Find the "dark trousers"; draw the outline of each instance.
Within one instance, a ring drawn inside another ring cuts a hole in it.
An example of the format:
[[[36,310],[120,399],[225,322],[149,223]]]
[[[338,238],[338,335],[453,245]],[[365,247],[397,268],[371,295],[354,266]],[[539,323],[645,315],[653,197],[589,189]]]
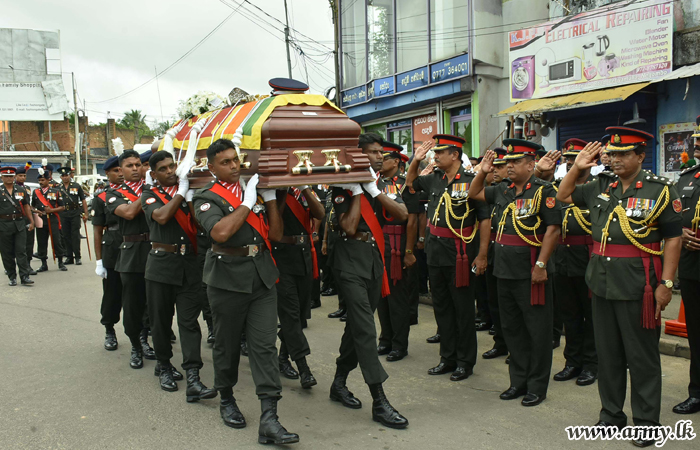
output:
[[[319,270],[319,276],[314,280],[312,276],[311,293],[309,299],[309,311],[308,318],[311,319],[311,305],[316,304],[321,305],[321,293],[322,271],[326,265],[325,259],[327,259],[327,256],[322,254],[322,243],[321,238],[313,243],[316,250],[317,259],[317,263]]]
[[[552,295],[551,280],[546,282],[545,291],[545,305],[531,306],[531,279],[514,280],[506,279],[498,279],[498,296],[501,321],[505,340],[511,355],[509,367],[510,381],[512,387],[519,388],[526,387],[528,392],[540,395],[546,395],[551,372],[552,360]]]
[[[592,303],[595,338],[599,361],[598,386],[602,407],[600,413],[600,419],[622,428],[627,425],[627,417],[623,410],[627,388],[627,374],[628,368],[631,381],[631,403],[634,426],[658,426],[661,406],[661,368],[659,346],[660,328],[646,329],[642,327],[642,300],[619,301],[605,299],[594,294]]]
[[[49,228],[48,219],[46,216],[42,217],[44,223],[44,227],[36,229],[37,247],[37,252],[41,260],[45,260],[53,256],[53,251],[55,249],[56,257],[60,258],[66,255],[61,234],[57,217],[55,215],[51,215],[50,221],[50,230]],[[49,248],[49,245],[53,245],[52,249]],[[48,241],[52,239],[53,244]]]
[[[146,285],[143,273],[121,272],[120,276],[122,284],[122,297],[123,319],[124,331],[129,338],[133,347],[140,348],[140,333],[144,326],[144,316],[147,310],[147,306]]]
[[[80,216],[80,210],[72,210],[67,212],[61,213],[62,231],[63,238],[66,249],[66,256],[70,259],[74,257],[77,258],[81,258],[81,245],[80,230],[82,226],[82,220]]]
[[[201,300],[199,294],[201,283],[197,282],[187,284],[185,278],[183,286],[172,285],[149,280],[145,280],[150,325],[156,358],[162,363],[169,364],[173,355],[170,338],[174,313],[177,308],[177,320],[183,359],[182,369],[186,370],[195,368],[199,369],[203,366],[201,355],[201,332],[198,320],[201,309]]]
[[[338,370],[345,372],[351,372],[359,363],[365,383],[369,385],[383,383],[388,377],[380,362],[377,352],[377,340],[374,313],[377,308],[381,295],[382,277],[367,279],[347,272],[334,270],[334,277],[338,291],[344,293],[347,312],[347,318],[340,346],[340,355],[336,361]]]
[[[36,229],[35,229],[31,231],[27,231],[26,246],[26,252],[27,260],[29,263],[32,259],[34,250],[35,236]],[[29,222],[25,220],[25,225],[29,225]]]
[[[429,266],[434,313],[441,337],[440,344],[440,351],[441,361],[448,365],[463,367],[470,369],[476,364],[477,342],[475,327],[475,309],[474,305],[475,285],[475,275],[470,271],[469,286],[457,288],[455,284],[455,266]]]
[[[492,318],[488,301],[488,294],[487,281],[485,276],[479,276],[474,279],[475,286],[476,308],[477,308],[476,319],[487,324],[492,324]]]
[[[398,281],[395,285],[390,280],[390,285],[391,293],[386,297],[380,298],[377,310],[381,327],[381,331],[378,343],[396,351],[407,351],[408,347],[408,340],[410,328],[410,312],[411,306],[410,301],[409,290],[411,282],[410,278],[415,269],[402,269],[402,279]]]
[[[215,374],[215,388],[220,391],[226,388],[231,388],[237,384],[240,355],[240,344],[242,332],[246,333],[251,371],[259,399],[280,397],[281,387],[277,357],[276,337],[277,325],[277,296],[276,287],[269,289],[265,286],[259,276],[255,274],[252,293],[248,294],[224,290],[209,286],[208,293],[212,312],[215,340],[213,351],[213,362]]]
[[[212,320],[211,310],[207,294],[207,284],[203,282],[200,285],[199,297],[200,299],[201,309],[203,318],[207,323]],[[206,253],[201,253],[202,249],[200,247],[200,253],[198,253],[197,258],[200,267],[200,271],[203,271]]]
[[[418,277],[419,290],[419,294],[428,294],[428,278],[429,274],[427,260],[427,255],[424,249],[415,249],[414,253],[416,257],[417,261]]]
[[[493,265],[488,265],[485,276],[487,285],[489,309],[495,332],[494,337],[493,335],[494,344],[493,348],[504,351],[508,350],[503,333],[501,318],[498,299],[498,280],[493,273]]]
[[[278,316],[281,326],[278,335],[281,341],[286,347],[286,349],[292,360],[298,360],[310,354],[310,350],[308,342],[303,332],[302,323],[307,319],[302,315],[306,313],[302,308],[302,298],[309,298],[311,284],[314,276],[310,273],[305,276],[293,275],[286,273],[280,273],[279,281],[277,284],[277,310]]]
[[[408,287],[407,285],[408,293],[409,315],[410,323],[417,323],[418,319],[418,310],[420,294],[419,289],[420,277],[418,264],[414,264],[408,272]]]
[[[558,295],[556,283],[552,283],[553,296],[552,294],[553,305],[552,324],[553,332],[552,336],[553,342],[560,342],[561,337],[564,332],[564,325],[561,307],[561,301]]]
[[[566,332],[566,345],[564,351],[567,366],[584,369],[596,374],[598,370],[598,360],[596,351],[593,325],[591,300],[589,296],[589,290],[584,276],[572,277],[556,274],[554,277],[555,293]]]
[[[26,254],[26,229],[23,225],[21,230],[14,229],[0,232],[0,252],[4,268],[7,272],[8,278],[12,279],[16,279],[17,275],[17,267],[21,278],[29,275],[29,265]],[[24,225],[24,220],[21,224]]]
[[[102,280],[103,290],[103,295],[101,305],[101,324],[112,329],[114,325],[119,322],[122,305],[122,286],[120,274],[113,269],[107,267],[107,278]]]
[[[700,398],[700,282],[688,279],[680,279],[681,292],[685,308],[688,339],[691,354],[690,371],[690,381],[688,389],[689,397]]]

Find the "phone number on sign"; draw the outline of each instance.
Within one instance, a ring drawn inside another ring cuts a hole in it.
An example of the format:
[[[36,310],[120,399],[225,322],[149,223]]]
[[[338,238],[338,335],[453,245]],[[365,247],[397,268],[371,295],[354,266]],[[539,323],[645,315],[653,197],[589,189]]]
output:
[[[468,63],[464,61],[464,63],[433,71],[432,75],[434,79],[438,79],[443,77],[446,75],[450,76],[452,75],[466,73],[468,72]]]

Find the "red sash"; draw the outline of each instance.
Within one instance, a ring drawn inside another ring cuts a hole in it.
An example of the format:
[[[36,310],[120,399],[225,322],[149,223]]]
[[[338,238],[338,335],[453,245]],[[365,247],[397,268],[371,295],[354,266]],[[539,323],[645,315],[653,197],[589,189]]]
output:
[[[106,192],[103,192],[99,194],[98,197],[99,198],[104,202],[106,202]]]
[[[361,194],[361,214],[362,218],[369,227],[372,234],[375,239],[382,258],[382,264],[383,276],[381,294],[383,298],[390,294],[390,287],[384,261],[385,261],[385,244],[383,231],[372,207],[364,194]]]
[[[312,236],[313,231],[312,228],[312,224],[309,211],[303,208],[299,201],[294,198],[290,195],[286,195],[286,205],[302,225],[309,236],[311,240],[312,268],[313,266],[313,278],[318,280],[319,273],[316,248],[315,247]]]
[[[54,208],[46,198],[40,188],[35,190],[37,197],[44,207]],[[51,221],[50,220],[49,214],[53,214],[57,219],[59,227],[59,231],[62,228],[59,214],[55,213],[47,213],[47,220]],[[50,228],[50,224],[49,222],[49,226]]]
[[[134,194],[129,190],[123,186],[116,190],[132,202],[136,202],[139,198],[140,197]]]
[[[189,213],[185,214],[179,206],[174,216],[176,220],[189,239],[193,247],[195,253],[197,253],[197,249],[196,230],[193,224],[191,214]],[[151,189],[160,200],[166,205],[170,202],[156,187],[152,187]]]

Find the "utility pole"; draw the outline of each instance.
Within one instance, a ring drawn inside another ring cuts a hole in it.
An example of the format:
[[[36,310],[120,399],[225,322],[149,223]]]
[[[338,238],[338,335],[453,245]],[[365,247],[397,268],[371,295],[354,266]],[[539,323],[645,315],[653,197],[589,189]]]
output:
[[[288,13],[287,0],[284,0],[285,12],[286,23],[285,32],[285,38],[287,58],[288,74],[289,78],[292,78],[292,72],[290,52],[289,29],[289,20]]]
[[[81,150],[79,135],[78,111],[77,96],[76,85],[75,81],[74,72],[72,72],[72,79],[73,95],[74,105],[75,143],[74,150],[76,157],[76,175],[81,175],[81,158],[80,154]]]
[[[333,15],[334,29],[334,37],[335,45],[334,52],[335,74],[336,106],[341,106],[340,75],[340,28],[338,0],[330,0]]]

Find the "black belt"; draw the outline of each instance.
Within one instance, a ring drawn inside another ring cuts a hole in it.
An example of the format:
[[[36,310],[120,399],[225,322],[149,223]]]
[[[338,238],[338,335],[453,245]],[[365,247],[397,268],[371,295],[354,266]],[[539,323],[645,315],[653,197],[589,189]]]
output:
[[[150,240],[150,236],[149,233],[142,233],[144,234],[128,235],[123,235],[123,242],[146,242]]]
[[[259,245],[249,245],[241,247],[228,247],[222,246],[218,244],[213,244],[211,249],[214,254],[219,255],[227,256],[231,256],[254,257],[261,253],[266,249],[266,245],[264,243]]]
[[[278,242],[280,243],[294,245],[303,245],[310,244],[311,240],[308,235],[294,235],[292,236],[283,236]]]
[[[185,255],[194,253],[194,250],[191,244],[166,244],[153,242],[151,245],[153,250],[157,253],[160,251],[177,254]]]
[[[357,232],[353,235],[348,235],[344,232],[339,235],[344,238],[367,242],[374,242],[375,240],[371,232]]]
[[[8,221],[12,221],[22,219],[24,218],[23,214],[0,214],[0,220]]]
[[[81,208],[80,205],[65,205],[65,211],[67,211],[76,210]]]

